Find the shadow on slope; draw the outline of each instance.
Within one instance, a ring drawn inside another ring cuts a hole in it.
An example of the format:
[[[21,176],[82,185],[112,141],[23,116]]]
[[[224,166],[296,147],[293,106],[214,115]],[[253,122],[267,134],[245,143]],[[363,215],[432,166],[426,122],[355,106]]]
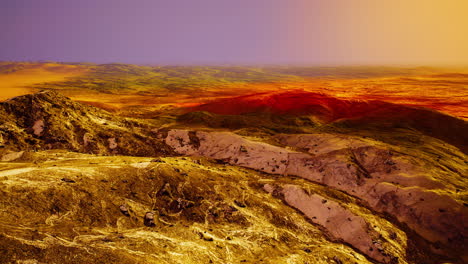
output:
[[[396,104],[380,101],[368,101],[346,100],[339,99],[321,94],[295,90],[291,91],[254,94],[218,100],[191,108],[187,108],[187,112],[196,112],[203,111],[215,114],[209,117],[205,114],[187,114],[181,117],[180,121],[197,122],[203,122],[209,126],[222,126],[226,124],[229,129],[233,126],[242,127],[251,121],[250,126],[260,126],[264,124],[268,126],[294,126],[299,128],[304,125],[291,117],[303,118],[305,115],[312,123],[321,123],[334,124],[338,126],[363,128],[370,127],[376,127],[386,129],[404,128],[415,129],[426,135],[443,140],[457,147],[465,153],[468,153],[468,122],[430,109]],[[286,122],[277,119],[286,116]],[[242,116],[234,119],[235,115]],[[270,118],[261,119],[265,116]]]

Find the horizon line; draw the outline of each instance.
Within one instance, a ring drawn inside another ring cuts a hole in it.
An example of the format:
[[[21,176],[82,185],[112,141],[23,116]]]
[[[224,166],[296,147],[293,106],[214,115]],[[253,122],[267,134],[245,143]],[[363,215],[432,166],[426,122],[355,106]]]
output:
[[[0,63],[45,63],[67,64],[70,65],[78,64],[105,65],[116,64],[155,67],[267,67],[321,67],[325,68],[354,67],[358,68],[371,67],[407,68],[468,68],[468,64],[450,64],[436,63],[432,64],[406,63],[335,63],[325,63],[321,64],[317,63],[144,63],[122,62],[101,62],[79,61],[66,61],[44,60],[0,60]]]

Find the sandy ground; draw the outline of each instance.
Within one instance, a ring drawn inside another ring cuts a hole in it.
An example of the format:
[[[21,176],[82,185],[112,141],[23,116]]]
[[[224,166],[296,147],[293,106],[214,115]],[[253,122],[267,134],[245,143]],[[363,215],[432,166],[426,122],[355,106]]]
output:
[[[57,82],[64,81],[68,78],[78,76],[87,72],[84,68],[72,65],[54,65],[56,64],[45,67],[39,67],[29,68],[7,74],[0,74],[0,101],[3,101],[13,97],[40,91],[40,88],[32,88],[32,87],[41,83],[50,82]]]

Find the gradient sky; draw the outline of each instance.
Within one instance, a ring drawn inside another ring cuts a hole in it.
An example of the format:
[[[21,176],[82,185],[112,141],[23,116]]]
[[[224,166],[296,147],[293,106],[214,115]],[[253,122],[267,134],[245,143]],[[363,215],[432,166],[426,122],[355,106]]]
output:
[[[468,65],[468,0],[124,0],[0,0],[0,60],[49,60],[69,62],[95,62],[99,63],[118,62],[145,64],[262,64],[361,65],[371,64],[414,65]]]

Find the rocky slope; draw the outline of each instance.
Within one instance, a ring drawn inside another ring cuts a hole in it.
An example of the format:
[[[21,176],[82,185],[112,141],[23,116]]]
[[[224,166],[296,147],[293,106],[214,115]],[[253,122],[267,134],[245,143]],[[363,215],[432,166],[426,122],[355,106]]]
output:
[[[178,158],[163,158],[159,159],[116,156],[106,157],[57,151],[29,153],[21,162],[3,164],[0,173],[0,263],[244,263],[285,263],[289,262],[328,263],[371,263],[366,258],[351,247],[328,239],[319,227],[312,225],[299,213],[261,189],[263,184],[273,180],[266,175],[237,167],[224,165],[204,159]],[[404,240],[405,234],[397,233]]]
[[[53,91],[44,91],[39,93],[16,97],[0,103],[0,145],[19,151],[29,150],[62,149],[85,153],[130,155],[135,156],[153,156],[161,154],[167,154],[168,149],[151,138],[151,129],[155,127],[150,123],[127,118],[120,118],[100,109],[77,103]]]
[[[451,157],[461,171],[453,173],[448,169],[439,167],[429,161],[398,153],[390,146],[356,138],[346,139],[328,134],[280,135],[276,138],[284,147],[253,141],[228,132],[207,132],[179,130],[172,130],[167,133],[166,143],[174,148],[180,154],[192,156],[201,156],[219,159],[234,165],[246,167],[274,174],[299,176],[308,180],[325,185],[358,198],[372,210],[390,215],[413,230],[431,244],[431,249],[437,253],[463,256],[466,251],[467,224],[468,209],[460,196],[455,194],[465,183],[464,176],[468,173],[463,153]],[[285,197],[285,201],[305,213],[312,222],[324,223],[310,211],[321,211],[317,208],[310,208],[319,197],[304,195],[299,189],[289,188],[278,190]],[[358,241],[346,241],[365,253],[382,262],[389,262],[385,255],[371,243],[372,239],[367,239],[367,244],[360,240],[361,236],[351,236]],[[306,149],[308,153],[291,150],[287,147]],[[335,223],[330,225],[330,233],[336,227]],[[441,175],[451,177],[451,181]],[[333,214],[327,217],[334,218]],[[272,190],[271,186],[265,188]]]
[[[336,122],[346,126],[355,127],[364,127],[370,124],[374,126],[382,126],[387,128],[402,127],[412,128],[432,137],[438,138],[456,146],[466,153],[468,152],[468,135],[464,132],[468,130],[468,122],[448,115],[425,108],[415,107],[375,100],[368,101],[339,99],[327,95],[298,90],[258,93],[235,97],[219,99],[214,101],[186,109],[189,111],[205,111],[216,114],[227,115],[239,115],[265,113],[269,113],[275,116],[314,116],[315,120],[327,123]]]
[[[421,126],[419,121],[406,122],[404,126],[383,126],[374,119],[347,118],[324,124],[320,114],[309,113],[308,122],[300,116],[276,114],[229,115],[194,112],[180,116],[173,122],[119,117],[97,108],[81,105],[55,92],[48,91],[14,98],[0,104],[0,245],[0,262],[5,263],[105,263],[355,263],[439,263],[445,261],[460,263],[467,262],[467,159],[461,144],[452,144]],[[440,118],[465,132],[466,122],[444,116]],[[406,115],[404,120],[412,120],[419,115]],[[263,116],[271,118],[253,124]]]

